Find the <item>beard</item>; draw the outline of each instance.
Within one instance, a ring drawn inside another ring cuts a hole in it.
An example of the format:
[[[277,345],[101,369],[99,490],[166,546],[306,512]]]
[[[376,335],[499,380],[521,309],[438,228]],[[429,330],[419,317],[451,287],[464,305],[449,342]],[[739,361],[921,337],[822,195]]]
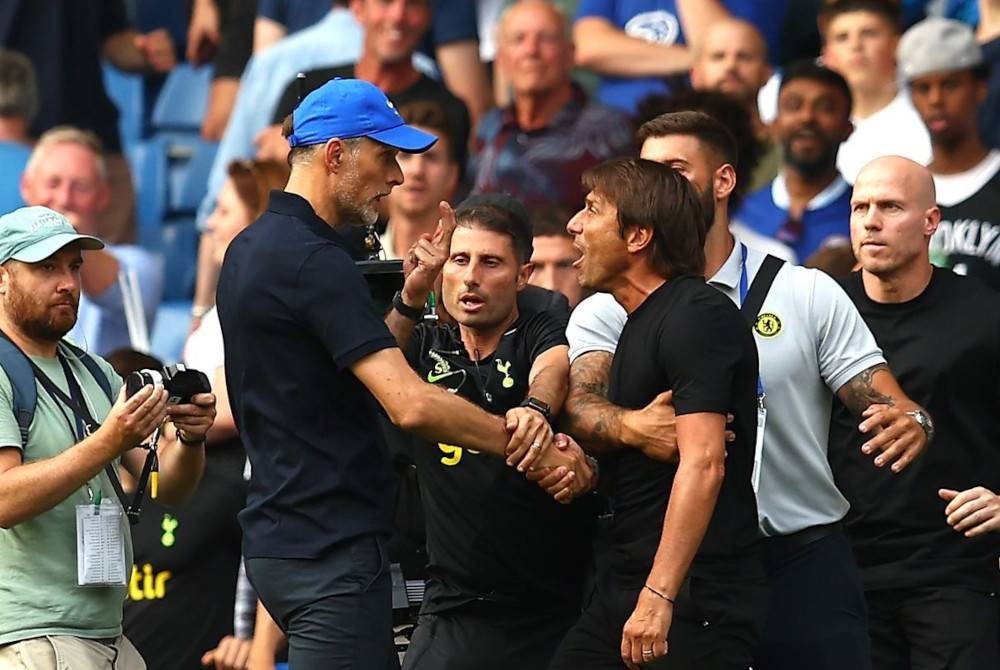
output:
[[[37,299],[25,292],[15,288],[9,298],[7,306],[8,315],[12,322],[18,326],[25,335],[32,339],[47,342],[59,342],[76,324],[79,297],[66,297],[72,304],[72,310],[68,312],[60,307],[44,308]]]
[[[363,194],[364,190],[356,168],[354,168],[344,175],[342,185],[334,195],[336,208],[340,221],[360,226],[372,226],[377,223],[379,215],[377,208],[371,200],[365,199]]]
[[[808,179],[818,177],[835,165],[839,146],[836,142],[824,145],[820,151],[811,156],[803,156],[796,153],[792,148],[792,142],[795,138],[794,134],[782,142],[782,150],[785,162],[797,172]]]

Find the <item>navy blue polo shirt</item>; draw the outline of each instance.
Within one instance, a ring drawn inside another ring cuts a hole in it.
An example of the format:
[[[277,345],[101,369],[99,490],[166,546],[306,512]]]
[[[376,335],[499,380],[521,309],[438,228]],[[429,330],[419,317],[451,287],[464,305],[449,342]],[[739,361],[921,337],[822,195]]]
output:
[[[272,190],[268,210],[231,242],[221,269],[217,292],[218,310],[224,338],[226,378],[234,417],[253,469],[246,506],[239,518],[244,534],[244,555],[250,558],[317,558],[340,542],[366,533],[390,533],[394,489],[388,450],[378,423],[379,404],[349,369],[353,363],[377,351],[396,346],[396,342],[373,305],[366,282],[352,260],[341,236],[318,217],[307,201],[295,194]]]

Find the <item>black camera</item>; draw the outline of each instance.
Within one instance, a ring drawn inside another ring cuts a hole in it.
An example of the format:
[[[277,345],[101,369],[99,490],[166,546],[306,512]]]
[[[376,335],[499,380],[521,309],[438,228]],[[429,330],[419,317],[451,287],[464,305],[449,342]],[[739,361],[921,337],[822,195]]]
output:
[[[162,370],[144,369],[130,373],[125,380],[127,398],[130,397],[147,384],[155,385],[160,384],[166,389],[169,395],[168,400],[169,404],[189,403],[194,395],[211,392],[211,386],[209,380],[205,374],[199,370],[187,368],[181,364],[165,366]]]

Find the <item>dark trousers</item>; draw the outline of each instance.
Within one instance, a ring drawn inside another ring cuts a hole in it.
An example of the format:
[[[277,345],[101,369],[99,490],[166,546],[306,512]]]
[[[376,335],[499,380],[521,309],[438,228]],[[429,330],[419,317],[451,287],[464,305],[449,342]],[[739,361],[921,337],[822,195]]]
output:
[[[866,591],[871,625],[874,670],[980,670],[1000,668],[1000,652],[997,635],[1000,624],[1000,611],[996,594],[963,587],[926,587],[918,588]]]
[[[369,534],[343,543],[320,559],[291,559],[251,558],[246,560],[246,571],[263,604],[288,637],[289,648],[288,655],[289,665],[296,670],[380,670],[398,668],[398,658],[395,654],[392,630],[390,570],[384,538]]]
[[[676,598],[671,626],[668,635],[668,654],[654,662],[642,665],[651,670],[747,670],[751,663],[752,651],[756,644],[767,601],[767,589],[762,573],[759,579],[738,582],[690,577],[684,583]],[[549,670],[621,670],[625,667],[620,655],[622,630],[636,605],[639,591],[604,587],[598,588],[579,620],[567,634],[555,655]]]
[[[403,663],[403,670],[545,670],[564,635],[577,617],[537,615],[526,607],[522,613],[501,615],[489,614],[448,613],[420,616]]]
[[[862,579],[849,543],[841,530],[837,529],[816,540],[799,547],[785,539],[764,541],[764,563],[770,589],[769,607],[761,643],[753,664],[754,670],[870,670],[871,654]]]

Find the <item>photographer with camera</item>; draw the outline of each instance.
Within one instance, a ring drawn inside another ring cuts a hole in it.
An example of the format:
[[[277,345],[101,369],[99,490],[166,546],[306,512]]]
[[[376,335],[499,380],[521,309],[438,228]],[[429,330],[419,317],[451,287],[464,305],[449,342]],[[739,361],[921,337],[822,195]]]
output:
[[[141,481],[147,453],[136,449],[168,419],[177,430],[177,441],[164,442],[158,452],[160,476],[151,480],[164,503],[181,503],[196,487],[204,465],[204,438],[215,416],[215,397],[210,393],[172,399],[164,387],[145,384],[128,396],[120,378],[102,358],[85,352],[63,338],[76,321],[85,251],[100,249],[105,245],[95,237],[77,234],[66,217],[44,207],[28,207],[0,216],[0,363],[0,575],[0,668],[47,667],[97,668],[113,663],[118,670],[145,668],[144,662],[122,633],[122,610],[132,552],[130,529],[124,518],[125,499],[114,465],[118,463]]]

